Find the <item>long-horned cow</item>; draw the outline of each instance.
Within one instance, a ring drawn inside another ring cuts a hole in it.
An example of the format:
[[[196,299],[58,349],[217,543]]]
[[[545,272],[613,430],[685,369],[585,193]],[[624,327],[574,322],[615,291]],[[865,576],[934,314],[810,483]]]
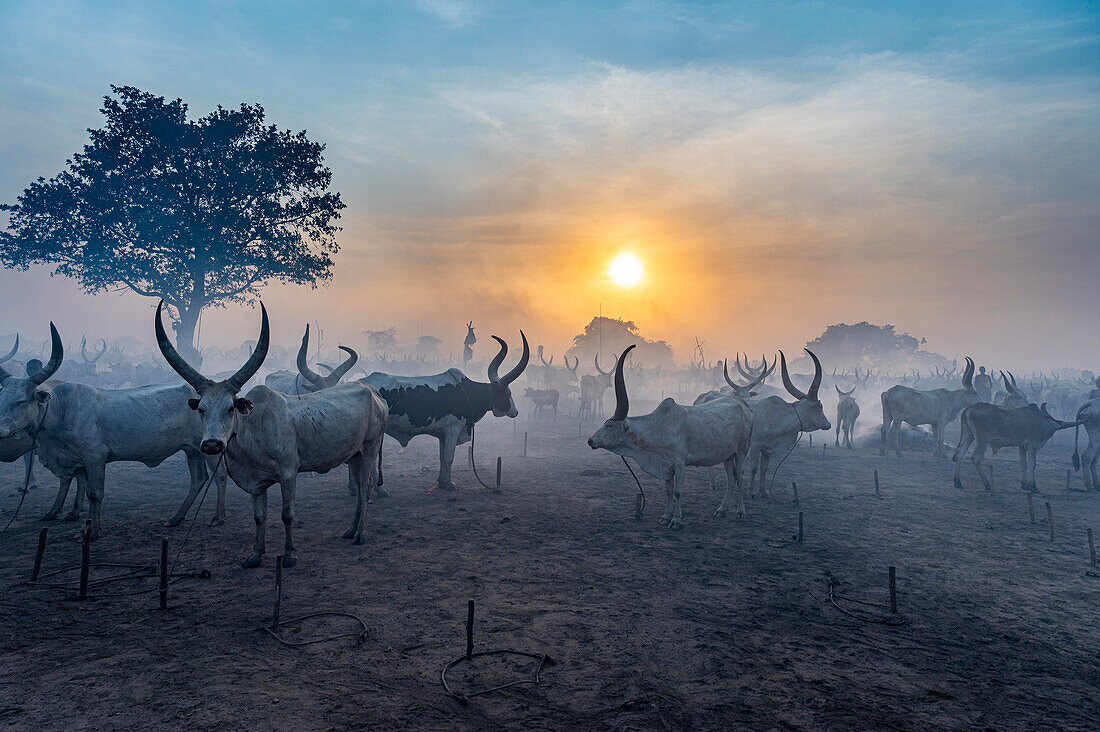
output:
[[[616,400],[615,413],[587,441],[592,449],[604,449],[624,457],[633,457],[647,474],[666,482],[666,507],[659,523],[675,529],[682,528],[682,493],[686,468],[690,466],[709,467],[722,463],[727,473],[726,493],[715,515],[726,516],[732,493],[736,486],[738,515],[745,513],[740,473],[753,431],[753,414],[744,400],[735,396],[720,398],[698,405],[686,406],[678,404],[670,397],[663,400],[652,413],[629,418],[629,401],[622,368],[632,345],[619,354],[613,377]]]
[[[262,385],[253,387],[242,399],[237,393],[262,365],[269,348],[269,328],[266,310],[261,303],[262,323],[256,347],[245,364],[225,381],[212,382],[190,366],[169,342],[161,319],[162,301],[154,318],[157,343],[166,361],[199,395],[186,401],[186,405],[198,414],[202,429],[201,450],[208,455],[224,455],[226,468],[236,484],[252,496],[256,531],[252,552],[242,565],[247,568],[260,566],[265,550],[265,531],[268,487],[276,483],[280,484],[285,535],[283,566],[292,566],[297,562],[292,530],[297,474],[304,472],[324,473],[346,463],[357,492],[357,505],[352,523],[343,536],[359,544],[365,543],[366,511],[374,481],[381,482],[381,450],[387,418],[387,406],[375,389],[355,381],[293,398]]]
[[[1057,431],[1076,426],[1080,422],[1065,422],[1051,416],[1045,403],[1040,406],[1032,404],[1018,408],[994,405],[983,402],[977,402],[964,408],[960,416],[961,428],[960,439],[954,454],[954,485],[961,489],[960,469],[962,460],[971,444],[976,442],[972,457],[972,461],[983,484],[988,491],[992,489],[991,482],[983,471],[983,462],[986,449],[991,447],[995,450],[1006,447],[1018,447],[1021,466],[1021,486],[1025,491],[1038,492],[1035,475],[1037,453]]]
[[[974,362],[970,357],[966,357],[966,367],[962,376],[963,389],[952,389],[940,388],[926,391],[918,390],[902,385],[894,386],[881,394],[883,421],[881,431],[880,456],[884,456],[891,445],[900,458],[901,452],[898,434],[903,422],[915,427],[931,425],[933,437],[933,453],[935,457],[944,457],[943,436],[947,425],[954,421],[964,407],[975,403],[980,399],[973,386]]]
[[[784,387],[797,401],[790,403],[777,396],[773,396],[749,401],[754,417],[751,446],[749,451],[750,467],[749,490],[755,492],[755,481],[759,472],[762,495],[767,495],[766,477],[771,457],[789,452],[794,448],[802,433],[831,429],[831,425],[825,414],[819,394],[823,373],[821,364],[814,352],[804,349],[814,363],[815,373],[807,392],[802,392],[793,384],[788,371],[784,354],[780,351],[781,376]]]
[[[858,387],[854,386],[846,392],[841,390],[838,386],[834,385],[838,395],[836,434],[835,446],[839,447],[842,433],[845,445],[850,451],[852,447],[852,434],[857,420],[860,414],[860,407],[852,395]]]
[[[603,371],[599,364],[599,353],[594,356],[594,363],[597,373],[596,375],[583,375],[580,384],[580,409],[579,416],[582,421],[586,418],[598,417],[603,415],[603,392],[612,385],[614,371]]]
[[[1100,483],[1097,478],[1097,466],[1100,459],[1100,398],[1093,398],[1083,404],[1076,413],[1076,420],[1085,428],[1088,439],[1088,443],[1082,464],[1086,489],[1090,491],[1100,491]]]
[[[471,441],[475,424],[490,411],[497,417],[515,418],[519,413],[509,387],[522,374],[530,359],[530,349],[525,335],[521,332],[523,351],[517,366],[502,376],[498,373],[509,351],[506,342],[497,336],[491,336],[499,343],[499,350],[488,366],[489,383],[472,381],[460,370],[453,368],[443,373],[430,376],[397,376],[375,372],[359,381],[377,389],[389,405],[389,419],[386,432],[404,447],[416,435],[429,435],[438,438],[440,463],[437,485],[440,489],[455,489],[451,473],[456,446]]]
[[[113,390],[67,382],[48,388],[48,380],[60,367],[65,357],[61,339],[51,322],[52,353],[48,363],[31,376],[16,379],[0,368],[0,441],[20,435],[28,435],[42,464],[61,480],[58,495],[45,520],[52,520],[58,516],[74,477],[78,482],[78,492],[87,491],[93,538],[98,536],[101,526],[101,506],[104,496],[106,464],[120,461],[136,461],[154,467],[180,450],[186,454],[191,483],[187,497],[168,524],[178,525],[208,477],[207,462],[199,449],[200,423],[185,407],[186,399],[194,395],[187,386],[155,386]],[[224,471],[217,471],[218,498],[214,523],[225,520]],[[70,519],[79,510],[79,500]]]
[[[307,357],[309,338],[309,324],[307,324],[297,356],[297,372],[282,370],[271,373],[265,379],[264,384],[273,390],[292,395],[299,395],[329,388],[341,382],[342,378],[352,369],[358,360],[358,354],[352,349],[342,345],[337,348],[348,354],[348,358],[342,363],[323,376],[314,371],[308,366]]]

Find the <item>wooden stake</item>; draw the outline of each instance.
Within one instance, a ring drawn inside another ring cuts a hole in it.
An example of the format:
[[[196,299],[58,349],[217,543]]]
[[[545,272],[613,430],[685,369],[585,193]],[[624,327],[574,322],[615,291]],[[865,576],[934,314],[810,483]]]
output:
[[[803,512],[800,511],[798,515],[798,531],[797,540],[799,544],[803,544]]]
[[[890,610],[891,614],[897,614],[896,582],[896,567],[892,566],[889,566],[889,590]]]
[[[813,433],[809,434],[809,447],[812,448],[813,446],[813,436],[812,434]]]
[[[46,546],[47,534],[48,528],[42,528],[40,532],[30,582],[37,582],[40,572],[44,553]]]
[[[1067,498],[1069,497],[1071,489],[1071,469],[1066,469],[1066,487],[1065,489]]]
[[[86,520],[82,535],[81,566],[79,584],[78,600],[87,597],[89,579],[90,565],[90,546],[91,524],[91,520]]]
[[[995,489],[995,480],[994,465],[990,463],[989,467],[990,473],[990,493]]]
[[[1087,532],[1087,537],[1090,555],[1090,564],[1092,567],[1096,567],[1096,555],[1092,529],[1088,527]]]
[[[523,457],[527,457],[528,434],[525,430],[524,438],[523,455]]]
[[[1027,499],[1029,515],[1029,524],[1035,524],[1033,505],[1032,494],[1027,492]]]
[[[501,492],[502,463],[502,458],[498,455],[496,466],[496,475],[495,492]]]
[[[467,638],[466,649],[466,658],[468,661],[472,659],[473,649],[473,633],[474,611],[474,602],[471,598],[468,602],[468,610],[466,626],[466,634]]]
[[[273,613],[272,628],[277,630],[279,626],[279,622],[281,605],[282,583],[282,572],[283,556],[279,554],[276,558],[275,573],[276,596]]]
[[[880,484],[879,475],[877,469],[873,471],[875,488],[875,496],[881,499]]]
[[[796,482],[792,481],[792,489],[794,498],[792,503],[796,506],[800,505],[799,504],[799,500],[797,486]]]
[[[825,459],[826,453],[826,449],[827,445],[823,443],[822,448],[822,458]]]
[[[168,568],[168,538],[162,538],[161,552],[159,572],[160,576],[159,592],[160,606],[160,610],[165,611],[168,607],[168,579],[169,575]]]
[[[1051,505],[1048,500],[1045,504],[1048,521],[1049,533],[1049,541],[1054,543],[1054,526],[1053,522]]]

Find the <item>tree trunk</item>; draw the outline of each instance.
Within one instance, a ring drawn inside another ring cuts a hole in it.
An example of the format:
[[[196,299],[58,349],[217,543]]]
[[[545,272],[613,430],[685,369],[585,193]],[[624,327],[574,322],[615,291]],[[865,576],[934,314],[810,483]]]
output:
[[[191,365],[197,369],[201,368],[202,362],[201,354],[195,347],[195,334],[198,318],[201,313],[202,305],[193,304],[188,308],[180,311],[180,319],[175,326],[176,332],[177,350]]]

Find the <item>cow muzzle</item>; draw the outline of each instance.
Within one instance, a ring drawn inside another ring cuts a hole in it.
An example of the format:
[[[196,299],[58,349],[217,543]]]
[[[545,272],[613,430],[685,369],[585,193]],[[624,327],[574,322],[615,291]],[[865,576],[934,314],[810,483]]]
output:
[[[204,454],[211,455],[221,455],[225,450],[225,444],[222,440],[210,439],[206,439],[201,444],[201,450]]]

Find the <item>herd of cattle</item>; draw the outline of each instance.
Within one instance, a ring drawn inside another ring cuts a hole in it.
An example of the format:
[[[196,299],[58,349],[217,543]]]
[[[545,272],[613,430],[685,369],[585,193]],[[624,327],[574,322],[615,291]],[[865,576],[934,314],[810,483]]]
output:
[[[344,538],[365,542],[366,510],[373,490],[382,493],[382,447],[385,434],[405,445],[418,434],[439,440],[438,488],[455,488],[450,472],[457,446],[473,439],[475,426],[490,410],[496,417],[518,417],[510,386],[526,372],[526,395],[538,412],[550,406],[556,419],[561,397],[577,393],[576,417],[581,421],[603,417],[603,393],[613,386],[615,411],[588,440],[589,446],[634,459],[645,472],[666,484],[666,505],[660,523],[676,529],[682,525],[682,494],[687,467],[725,467],[727,486],[716,515],[724,516],[734,507],[743,516],[745,493],[766,495],[770,460],[790,454],[803,434],[833,429],[819,393],[827,377],[816,354],[806,351],[815,370],[805,392],[794,384],[783,352],[769,365],[766,356],[757,366],[734,359],[742,384],[731,378],[727,362],[673,374],[631,365],[631,345],[618,355],[612,371],[603,370],[596,355],[595,373],[578,376],[579,358],[558,367],[541,356],[529,369],[530,347],[521,331],[522,353],[516,365],[501,376],[509,345],[494,335],[499,350],[487,367],[488,383],[472,380],[456,367],[429,377],[376,372],[345,381],[359,359],[354,350],[341,345],[345,360],[322,375],[308,365],[309,326],[296,356],[297,371],[277,370],[241,395],[266,361],[270,348],[268,315],[262,305],[260,335],[240,369],[207,377],[185,360],[169,341],[158,308],[153,327],[161,355],[183,383],[139,383],[137,371],[156,379],[171,374],[155,363],[129,368],[129,386],[101,377],[97,364],[107,349],[107,342],[90,358],[82,341],[80,363],[66,361],[61,337],[51,322],[48,362],[35,357],[18,364],[19,342],[0,362],[0,461],[25,460],[28,478],[35,458],[60,480],[57,497],[45,520],[59,517],[74,478],[78,489],[70,519],[80,516],[86,496],[93,537],[99,533],[107,463],[134,460],[153,467],[182,450],[190,473],[190,490],[169,524],[177,526],[207,483],[216,485],[215,523],[224,522],[226,477],[252,496],[257,534],[244,567],[260,566],[264,553],[268,487],[280,484],[286,567],[296,561],[292,527],[297,475],[347,465],[356,507]],[[992,483],[983,462],[987,449],[1019,448],[1022,489],[1036,492],[1036,455],[1058,430],[1083,427],[1089,440],[1083,459],[1085,488],[1097,492],[1097,463],[1100,456],[1100,378],[1046,379],[1022,387],[1011,373],[1000,373],[999,386],[968,357],[958,386],[954,367],[931,374],[878,375],[856,370],[828,377],[837,395],[835,444],[851,449],[861,411],[855,392],[870,393],[871,380],[897,382],[881,393],[882,424],[876,435],[881,456],[930,437],[933,455],[943,456],[946,426],[959,419],[961,436],[954,454],[954,483],[961,488],[960,465],[972,445],[974,467],[987,490]],[[627,381],[663,398],[649,414],[630,416]],[[682,394],[684,388],[704,388],[689,406],[663,394],[667,387]],[[764,383],[777,366],[786,395]]]

